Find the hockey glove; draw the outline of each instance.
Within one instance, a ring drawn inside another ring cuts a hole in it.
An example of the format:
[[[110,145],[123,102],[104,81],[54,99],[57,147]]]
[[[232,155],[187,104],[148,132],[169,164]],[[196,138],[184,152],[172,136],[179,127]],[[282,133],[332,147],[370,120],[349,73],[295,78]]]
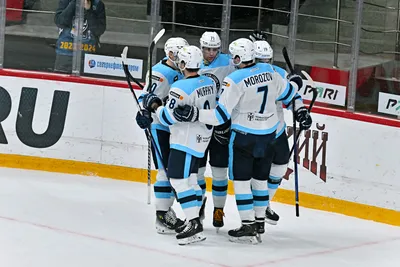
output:
[[[266,41],[266,36],[259,31],[256,30],[255,29],[251,35],[249,35],[250,40],[254,41],[252,42],[259,41]]]
[[[148,110],[144,109],[141,110],[142,113],[138,112],[136,116],[136,121],[138,125],[141,129],[145,129],[150,127],[150,126],[153,121],[153,119],[150,112]]]
[[[143,107],[151,112],[155,112],[155,110],[153,110],[159,106],[162,106],[162,102],[160,98],[156,95],[152,93],[147,94],[143,95]],[[159,105],[156,107],[152,106],[155,104]]]
[[[213,136],[217,142],[221,144],[222,145],[228,145],[230,141],[231,132],[230,128],[231,124],[231,120],[228,121],[221,125],[217,126],[214,127]]]
[[[307,130],[311,127],[312,123],[312,119],[309,112],[307,108],[303,107],[301,107],[295,112],[295,116],[296,120],[300,123],[300,130]]]
[[[199,115],[199,111],[197,107],[188,105],[187,104],[183,106],[181,105],[174,109],[173,114],[176,120],[180,122],[194,122],[198,121]]]
[[[288,76],[288,80],[291,82],[293,82],[298,85],[298,90],[300,90],[301,89],[303,85],[303,81],[301,77],[302,76],[300,76],[296,74],[292,74]]]

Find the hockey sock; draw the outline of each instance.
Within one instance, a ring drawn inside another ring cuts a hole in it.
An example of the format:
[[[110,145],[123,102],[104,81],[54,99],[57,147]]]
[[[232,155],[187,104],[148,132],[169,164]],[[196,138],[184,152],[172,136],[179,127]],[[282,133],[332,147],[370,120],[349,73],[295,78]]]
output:
[[[253,178],[251,180],[251,186],[252,190],[254,207],[255,215],[256,218],[265,218],[265,211],[269,204],[269,192],[268,185],[267,181],[258,180]]]
[[[228,178],[227,174],[228,168],[212,167],[211,165],[212,177],[212,189],[213,203],[215,208],[224,208],[226,202],[228,185]]]
[[[197,202],[199,209],[202,205],[203,201],[202,194],[202,188],[200,187],[198,182],[197,179],[198,176],[197,173],[192,173],[189,178],[189,183],[193,188],[194,189],[196,194]]]
[[[237,206],[242,223],[246,223],[253,222],[255,221],[255,217],[253,205],[253,196],[251,188],[251,181],[249,180],[247,181],[234,181],[235,197]]]
[[[184,211],[187,220],[191,220],[199,217],[199,209],[196,195],[196,191],[193,188],[189,183],[189,179],[183,179],[185,178],[180,179],[172,178],[170,180],[172,186],[175,190],[177,194],[177,199],[181,206],[183,211]]]
[[[287,164],[281,165],[272,164],[268,181],[269,198],[271,202],[273,198],[280,184],[281,184],[282,178],[285,174],[287,169]]]
[[[202,198],[204,199],[206,191],[206,187],[205,176],[206,167],[200,167],[198,170],[198,177],[197,175],[198,183],[199,185],[202,190]]]
[[[155,202],[155,206],[157,211],[168,211],[168,210],[173,204],[175,197],[172,191],[172,188],[170,182],[168,179],[164,170],[158,170],[156,177],[156,181],[154,184]]]

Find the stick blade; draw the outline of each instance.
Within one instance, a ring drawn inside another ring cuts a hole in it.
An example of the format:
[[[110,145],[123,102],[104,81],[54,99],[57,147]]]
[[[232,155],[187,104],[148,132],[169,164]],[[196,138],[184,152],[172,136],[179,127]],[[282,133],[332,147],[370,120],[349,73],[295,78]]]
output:
[[[160,40],[165,33],[165,29],[164,28],[160,30],[155,37],[154,36],[153,42],[156,43]]]
[[[122,52],[121,56],[122,60],[122,64],[123,62],[124,64],[128,61],[127,60],[128,46],[125,46],[125,47]]]

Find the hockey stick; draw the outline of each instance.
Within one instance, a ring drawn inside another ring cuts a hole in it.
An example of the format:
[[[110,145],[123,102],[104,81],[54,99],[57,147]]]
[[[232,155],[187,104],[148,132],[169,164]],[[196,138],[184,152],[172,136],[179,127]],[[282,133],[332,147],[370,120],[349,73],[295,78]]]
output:
[[[296,127],[295,108],[295,99],[292,100],[293,124],[293,135],[294,151],[294,155],[293,159],[294,163],[295,186],[295,200],[296,216],[299,217],[299,197],[298,180],[298,176],[297,155],[297,140]],[[295,74],[294,69],[289,57],[286,47],[282,48],[282,53],[284,57],[286,63],[291,73],[291,74]]]
[[[148,193],[147,200],[147,204],[151,204],[151,145],[153,144],[156,153],[162,160],[162,156],[155,143],[151,132],[149,129],[145,129],[146,137],[148,141],[148,152],[147,181]],[[128,85],[137,105],[139,113],[142,115],[141,108],[138,100],[131,84],[132,79],[143,91],[144,86],[136,79],[132,76],[126,63],[127,61],[127,57],[128,47],[125,47],[121,55],[123,68],[126,78]],[[156,44],[161,38],[165,34],[165,29],[162,29],[155,37],[152,42],[149,49],[149,61],[151,61],[151,57]],[[150,84],[151,78],[150,74],[146,79],[147,84],[151,86]],[[149,68],[148,73],[151,74],[151,70],[152,66],[150,63],[148,66]]]

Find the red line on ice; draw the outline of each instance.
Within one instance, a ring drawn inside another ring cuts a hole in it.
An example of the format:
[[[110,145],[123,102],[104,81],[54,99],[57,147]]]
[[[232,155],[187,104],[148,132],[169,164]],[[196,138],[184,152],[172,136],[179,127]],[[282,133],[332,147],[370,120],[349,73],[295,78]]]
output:
[[[367,242],[359,244],[349,246],[330,249],[302,254],[296,256],[278,259],[274,260],[270,260],[258,263],[246,265],[242,267],[259,267],[286,262],[304,258],[309,258],[315,256],[330,254],[336,253],[337,252],[349,250],[359,248],[371,246],[400,240],[400,237],[396,237],[384,240]]]
[[[209,261],[202,259],[170,252],[155,248],[147,247],[131,243],[98,236],[93,235],[69,230],[47,225],[22,220],[8,217],[0,216],[0,219],[6,220],[38,227],[45,229],[74,235],[93,239],[125,246],[143,250],[150,252],[158,253],[174,257],[181,258],[197,262],[219,267],[230,267],[232,266],[222,264],[215,262]]]

